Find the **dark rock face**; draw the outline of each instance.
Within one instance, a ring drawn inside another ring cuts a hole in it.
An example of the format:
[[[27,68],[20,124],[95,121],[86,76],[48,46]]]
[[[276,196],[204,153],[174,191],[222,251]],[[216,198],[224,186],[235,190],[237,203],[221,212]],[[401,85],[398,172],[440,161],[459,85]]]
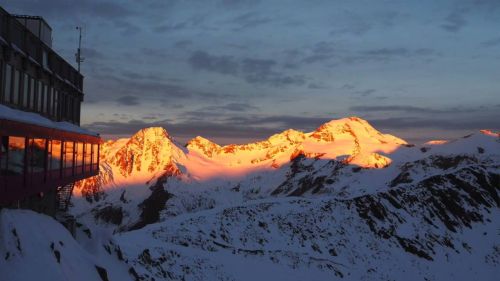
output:
[[[107,206],[106,207],[99,209],[94,210],[94,216],[96,220],[101,220],[107,223],[111,223],[116,225],[120,225],[122,223],[123,217],[123,211],[121,207]]]
[[[172,195],[164,190],[164,185],[172,174],[169,170],[164,175],[157,180],[156,184],[151,187],[152,192],[150,196],[139,205],[142,210],[139,221],[129,229],[132,230],[139,229],[149,224],[154,223],[158,221],[160,217],[160,212],[165,208],[165,204]]]
[[[95,267],[102,281],[109,281],[107,274],[107,273],[106,269],[96,265]]]
[[[431,260],[434,249],[437,245],[453,247],[447,238],[440,235],[439,224],[443,225],[450,233],[454,233],[463,228],[471,228],[474,223],[484,222],[484,213],[489,213],[490,208],[498,208],[500,204],[498,193],[500,189],[500,174],[484,171],[480,166],[464,168],[453,173],[433,176],[423,180],[409,187],[392,189],[384,193],[364,196],[353,199],[359,215],[367,224],[372,232],[379,237],[385,239],[396,239],[404,250],[419,257]],[[405,222],[404,217],[408,214],[419,218],[430,227],[425,237],[402,238],[396,235],[395,231],[399,225]]]
[[[350,269],[336,262],[338,258],[370,263],[363,254],[370,248],[369,260],[386,257],[387,248],[398,248],[409,256],[426,261],[434,261],[443,248],[457,253],[475,251],[460,239],[460,231],[487,220],[492,210],[499,207],[498,195],[500,174],[482,171],[479,167],[467,167],[453,173],[431,177],[409,186],[394,188],[383,192],[343,200],[333,199],[318,201],[298,198],[284,205],[277,202],[225,208],[209,219],[203,215],[182,221],[172,229],[161,227],[152,232],[153,237],[166,243],[208,252],[227,252],[237,256],[270,259],[273,263],[290,264],[297,268],[305,264],[340,278],[351,274]],[[206,264],[206,260],[187,260],[178,250],[166,249],[153,254],[146,248],[134,262],[135,266],[146,268],[148,273],[140,276],[180,280],[203,274],[207,271],[220,271]],[[179,274],[175,269],[183,263],[196,264],[197,268]],[[414,227],[424,229],[420,232],[414,229],[408,232],[403,231],[404,226],[411,221],[415,223]],[[370,274],[377,276],[374,268]]]
[[[292,161],[286,180],[277,187],[271,194],[274,195],[301,196],[307,193],[316,194],[321,192],[326,185],[330,185],[335,182],[336,178],[343,168],[349,166],[337,160],[326,160],[314,158],[307,158],[301,154],[294,158]],[[323,170],[329,171],[329,175],[320,174],[315,169],[315,165],[321,166]]]

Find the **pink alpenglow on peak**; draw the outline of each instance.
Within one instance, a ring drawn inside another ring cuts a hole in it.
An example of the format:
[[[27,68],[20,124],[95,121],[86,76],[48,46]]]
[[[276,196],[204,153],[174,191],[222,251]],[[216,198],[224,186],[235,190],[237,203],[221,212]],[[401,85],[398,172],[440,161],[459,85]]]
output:
[[[324,159],[333,159],[364,168],[382,168],[391,164],[391,153],[406,145],[405,141],[391,135],[381,133],[374,128],[365,120],[355,117],[351,117],[331,121],[322,125],[313,132],[306,133],[293,129],[289,129],[271,136],[266,140],[240,145],[233,144],[221,146],[203,137],[198,136],[190,140],[185,147],[176,144],[164,128],[156,127],[142,129],[128,139],[123,139],[106,142],[102,148],[102,159],[105,159],[113,173],[114,182],[124,183],[138,183],[148,181],[163,174],[167,170],[186,179],[199,180],[206,180],[214,178],[236,178],[260,171],[272,171],[290,163],[297,155],[303,155],[307,158]]]

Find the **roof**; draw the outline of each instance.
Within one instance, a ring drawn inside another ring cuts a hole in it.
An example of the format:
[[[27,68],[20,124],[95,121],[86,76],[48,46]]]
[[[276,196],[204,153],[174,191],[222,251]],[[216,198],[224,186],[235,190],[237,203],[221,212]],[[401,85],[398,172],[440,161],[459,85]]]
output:
[[[74,133],[86,135],[94,137],[99,137],[99,134],[85,129],[78,126],[74,124],[67,122],[56,122],[51,120],[36,113],[23,111],[14,109],[4,105],[0,105],[0,119],[8,120],[18,122],[39,126],[47,128],[59,130],[71,133]]]

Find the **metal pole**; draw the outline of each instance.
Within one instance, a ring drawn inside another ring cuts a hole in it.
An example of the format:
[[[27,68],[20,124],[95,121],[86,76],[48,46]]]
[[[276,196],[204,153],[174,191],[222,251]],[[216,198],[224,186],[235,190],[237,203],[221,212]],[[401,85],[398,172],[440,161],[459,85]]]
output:
[[[76,29],[79,30],[79,42],[77,51],[76,55],[76,59],[78,66],[78,72],[80,73],[82,59],[81,58],[81,50],[82,32],[82,27],[78,26],[77,25]]]

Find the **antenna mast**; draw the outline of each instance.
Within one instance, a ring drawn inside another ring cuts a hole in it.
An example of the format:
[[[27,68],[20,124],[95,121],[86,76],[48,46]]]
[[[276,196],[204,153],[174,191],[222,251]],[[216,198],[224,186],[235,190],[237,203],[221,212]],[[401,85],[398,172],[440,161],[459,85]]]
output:
[[[84,59],[81,55],[81,51],[82,33],[82,28],[81,26],[77,26],[76,28],[79,32],[79,40],[78,47],[77,51],[75,55],[77,64],[78,64],[78,71],[80,74],[81,64],[83,61],[84,63]]]

